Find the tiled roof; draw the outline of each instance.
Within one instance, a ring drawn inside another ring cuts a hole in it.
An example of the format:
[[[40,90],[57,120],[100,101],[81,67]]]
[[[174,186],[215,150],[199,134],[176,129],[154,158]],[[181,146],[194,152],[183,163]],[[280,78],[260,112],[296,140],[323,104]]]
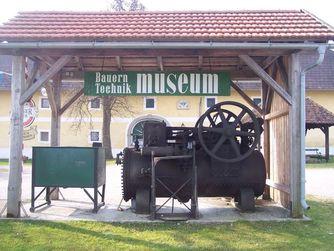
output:
[[[306,116],[306,121],[307,127],[309,124],[309,127],[315,127],[311,125],[327,125],[329,126],[334,125],[334,113],[333,113],[322,106],[318,104],[309,98],[306,98],[305,102]]]
[[[325,56],[324,61],[318,66],[312,69],[306,73],[306,84],[307,82],[306,89],[309,90],[334,90],[334,52],[331,50],[327,50]],[[301,65],[305,67],[307,65],[309,65],[317,61],[318,56],[315,52],[313,55],[307,54],[309,55],[304,55],[301,59]]]
[[[0,27],[0,40],[5,41],[240,41],[244,42],[251,41],[265,42],[270,41],[324,41],[334,39],[334,33],[333,29],[308,12],[295,10],[289,11],[278,10],[274,11],[262,11],[216,11],[198,12],[119,12],[22,12]]]

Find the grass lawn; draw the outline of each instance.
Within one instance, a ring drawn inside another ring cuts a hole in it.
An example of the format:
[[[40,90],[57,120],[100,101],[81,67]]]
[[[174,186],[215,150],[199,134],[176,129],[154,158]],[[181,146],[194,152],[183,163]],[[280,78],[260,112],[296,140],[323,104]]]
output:
[[[0,166],[7,166],[8,164],[8,160],[2,159],[0,159]]]
[[[308,163],[306,164],[306,168],[334,168],[334,156],[330,156],[329,161],[327,162],[324,160],[320,161],[322,162],[314,163]]]
[[[71,222],[55,222],[24,220],[0,220],[0,250],[183,250],[187,249],[198,250],[333,250],[334,244],[334,200],[322,200],[311,196],[308,201],[312,209],[306,214],[313,219],[309,221],[263,222],[248,222],[242,221],[234,223],[205,225],[197,224],[179,223],[129,224],[114,224],[98,222],[85,222],[81,221]]]

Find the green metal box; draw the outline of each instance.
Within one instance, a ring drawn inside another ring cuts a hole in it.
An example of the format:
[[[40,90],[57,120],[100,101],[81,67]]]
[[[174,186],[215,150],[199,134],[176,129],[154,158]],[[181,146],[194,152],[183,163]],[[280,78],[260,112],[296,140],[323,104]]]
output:
[[[106,172],[105,149],[100,147],[33,147],[33,156],[32,160],[33,162],[32,166],[33,182],[35,186],[46,187],[70,187],[91,188],[98,187],[105,184]]]
[[[32,162],[32,184],[31,207],[32,212],[37,208],[47,204],[50,205],[51,202],[50,195],[57,187],[68,188],[82,188],[94,204],[93,212],[97,212],[99,208],[105,204],[104,202],[106,175],[106,168],[105,149],[101,147],[33,147]],[[35,207],[35,202],[42,193],[44,191],[46,191],[46,203],[36,206]],[[35,193],[35,187],[43,187],[43,189],[36,197]],[[91,195],[85,188],[93,188],[93,195]],[[100,186],[102,186],[102,192],[98,191]],[[101,199],[101,203],[99,203],[99,196]]]

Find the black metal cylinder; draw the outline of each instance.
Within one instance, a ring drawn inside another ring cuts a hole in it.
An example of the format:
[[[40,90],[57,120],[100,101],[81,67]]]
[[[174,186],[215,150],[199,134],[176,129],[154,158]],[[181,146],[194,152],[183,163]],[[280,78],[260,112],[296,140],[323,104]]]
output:
[[[257,151],[253,151],[251,155],[242,161],[234,163],[224,163],[209,157],[203,150],[198,150],[196,154],[198,197],[238,197],[241,188],[252,188],[255,196],[261,195],[264,191],[266,175],[265,168],[265,163],[262,154]],[[123,196],[126,201],[135,197],[137,189],[145,188],[150,190],[151,182],[150,170],[151,168],[151,156],[142,154],[134,149],[126,148],[124,151],[123,174]],[[156,166],[156,177],[168,187],[176,189],[192,177],[192,159],[168,159],[159,161]],[[191,197],[192,191],[191,182],[178,193],[178,199],[182,201],[188,201]],[[170,197],[170,192],[162,184],[156,186],[156,197]]]

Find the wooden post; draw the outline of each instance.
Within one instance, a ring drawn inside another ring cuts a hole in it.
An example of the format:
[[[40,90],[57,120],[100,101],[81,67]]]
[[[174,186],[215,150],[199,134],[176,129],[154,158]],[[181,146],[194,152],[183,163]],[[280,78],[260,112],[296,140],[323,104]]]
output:
[[[329,160],[329,128],[330,127],[326,126],[322,129],[324,129],[323,131],[325,135],[325,154],[326,162],[330,161]]]
[[[299,60],[299,55],[295,53],[290,56],[289,69],[289,86],[290,92],[292,99],[292,104],[289,108],[289,120],[290,142],[290,193],[291,215],[292,217],[297,218],[303,217],[303,209],[301,203],[301,175],[302,161],[301,154],[304,153],[304,149],[301,148],[305,139],[304,131],[300,129],[301,121],[301,114],[303,107],[300,106],[301,102],[301,92],[304,91],[301,84],[301,70]]]
[[[269,89],[267,85],[263,81],[262,83],[262,87],[261,91],[262,97],[262,110],[263,114],[262,114],[264,121],[264,126],[263,124],[264,129],[263,134],[263,152],[265,161],[266,171],[266,178],[269,179],[271,178],[270,173],[270,138],[269,121],[264,119],[266,114],[270,111],[270,107],[267,106],[271,105],[267,103],[267,97]],[[266,186],[263,197],[265,199],[270,199],[270,187]]]
[[[8,188],[7,197],[7,217],[13,217],[17,218],[20,217],[21,196],[22,186],[22,155],[23,133],[23,105],[20,104],[21,93],[25,90],[25,57],[21,56],[12,56],[12,73],[11,98],[11,109],[10,132],[10,147],[9,170]]]

